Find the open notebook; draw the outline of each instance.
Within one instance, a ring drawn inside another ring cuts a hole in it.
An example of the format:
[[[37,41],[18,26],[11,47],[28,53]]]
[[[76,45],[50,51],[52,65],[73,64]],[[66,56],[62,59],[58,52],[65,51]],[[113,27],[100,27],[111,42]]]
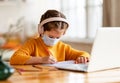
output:
[[[45,66],[53,66],[60,69],[70,70],[77,71],[87,71],[88,64],[75,64],[75,61],[74,60],[70,60],[68,61],[64,61],[58,62],[54,64],[42,64]]]
[[[90,72],[104,70],[114,68],[120,67],[120,27],[118,28],[119,27],[115,28],[116,27],[112,28],[108,27],[109,28],[103,27],[105,28],[99,28],[96,35],[93,45],[92,49],[91,54],[90,62],[87,64],[74,64],[74,61],[67,61],[59,62],[55,64],[49,65],[51,64],[47,64],[45,65],[54,66],[60,69],[74,70],[79,71]]]

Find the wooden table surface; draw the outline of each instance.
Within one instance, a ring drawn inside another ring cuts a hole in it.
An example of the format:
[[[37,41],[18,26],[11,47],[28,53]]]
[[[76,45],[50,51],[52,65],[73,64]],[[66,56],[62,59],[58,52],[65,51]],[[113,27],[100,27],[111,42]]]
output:
[[[37,65],[37,67],[38,67],[40,68],[36,68],[31,65],[17,65],[13,66],[15,68],[15,70],[14,74],[10,76],[7,80],[3,81],[0,81],[0,83],[120,83],[120,67],[119,69],[115,69],[104,71],[95,72],[89,73],[77,72],[73,71],[59,70],[53,67],[50,67]]]

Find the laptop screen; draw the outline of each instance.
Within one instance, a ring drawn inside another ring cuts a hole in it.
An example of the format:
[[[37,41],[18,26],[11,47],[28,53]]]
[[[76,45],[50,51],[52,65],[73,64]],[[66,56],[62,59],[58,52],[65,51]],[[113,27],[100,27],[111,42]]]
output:
[[[108,69],[118,67],[120,67],[120,27],[101,27],[103,28],[99,28],[96,35],[93,45],[92,49],[90,63],[89,61],[88,71],[94,71]]]

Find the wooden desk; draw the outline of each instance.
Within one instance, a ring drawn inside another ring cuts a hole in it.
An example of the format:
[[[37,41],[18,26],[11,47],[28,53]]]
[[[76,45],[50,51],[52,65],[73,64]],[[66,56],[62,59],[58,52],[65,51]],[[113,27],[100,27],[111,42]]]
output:
[[[30,65],[20,65],[22,66],[15,65],[17,66],[12,66],[16,68],[21,68],[27,70],[34,70],[32,71],[22,71],[20,74],[18,71],[14,71],[16,72],[10,77],[6,80],[4,81],[0,81],[0,83],[107,83],[105,82],[110,83],[120,83],[120,69],[114,69],[105,71],[90,73],[74,72],[72,71],[58,70],[53,67],[51,67],[39,66],[43,69],[38,69],[33,67]]]

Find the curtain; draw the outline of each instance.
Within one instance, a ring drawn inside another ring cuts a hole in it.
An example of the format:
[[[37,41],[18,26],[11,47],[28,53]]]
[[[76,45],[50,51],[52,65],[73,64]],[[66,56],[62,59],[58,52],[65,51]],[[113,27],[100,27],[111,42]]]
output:
[[[103,27],[120,27],[120,0],[103,0]]]

